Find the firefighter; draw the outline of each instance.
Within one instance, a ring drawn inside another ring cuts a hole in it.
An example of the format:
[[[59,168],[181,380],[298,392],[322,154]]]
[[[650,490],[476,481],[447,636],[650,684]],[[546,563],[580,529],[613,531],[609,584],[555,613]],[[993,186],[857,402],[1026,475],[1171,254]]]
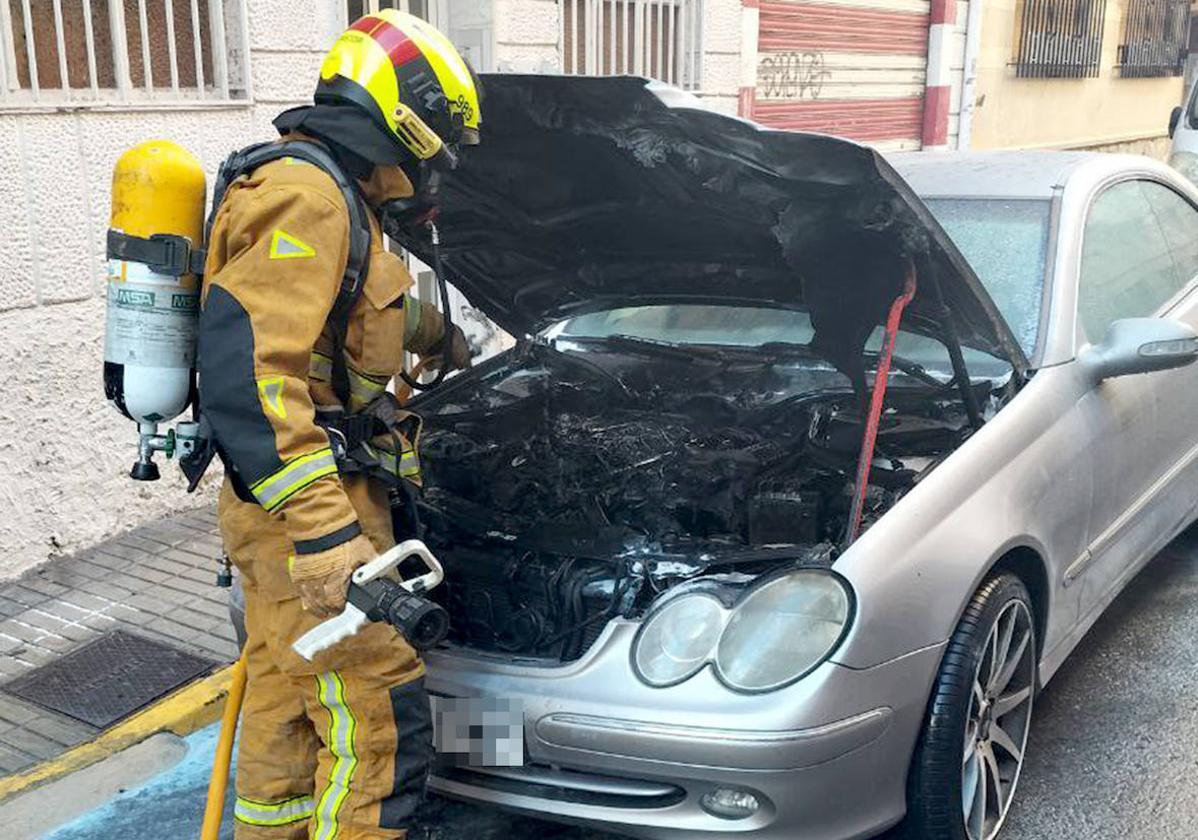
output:
[[[238,758],[235,814],[237,839],[311,837],[317,840],[403,837],[426,783],[431,750],[431,726],[420,657],[390,625],[378,622],[307,663],[291,650],[293,640],[344,607],[350,573],[395,543],[391,502],[419,483],[419,418],[404,411],[385,386],[402,368],[405,350],[457,369],[470,363],[462,331],[446,328],[438,309],[408,296],[412,281],[401,260],[384,248],[382,225],[420,226],[433,208],[432,184],[462,146],[478,142],[479,94],[471,68],[441,33],[417,18],[389,9],[360,19],[336,41],[324,62],[313,105],[285,112],[275,120],[283,145],[226,162],[227,187],[211,224],[199,329],[200,404],[227,472],[218,507],[222,536],[245,589],[248,677]]]

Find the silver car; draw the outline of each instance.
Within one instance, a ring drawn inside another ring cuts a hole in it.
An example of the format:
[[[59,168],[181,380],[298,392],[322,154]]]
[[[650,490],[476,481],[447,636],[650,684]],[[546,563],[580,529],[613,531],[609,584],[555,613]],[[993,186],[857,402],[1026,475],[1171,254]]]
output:
[[[515,347],[414,403],[424,418],[422,528],[449,575],[439,595],[454,619],[451,643],[427,655],[434,699],[472,698],[479,748],[443,747],[431,788],[449,796],[644,838],[865,838],[907,819],[917,838],[988,840],[1001,832],[1024,762],[1035,696],[1131,577],[1196,515],[1198,375],[1186,366],[1198,355],[1198,190],[1168,168],[1145,158],[1072,153],[928,154],[885,160],[871,150],[830,137],[773,131],[704,110],[677,92],[638,80],[487,76],[486,138],[443,183],[442,264],[457,287],[518,340]],[[431,262],[430,244],[404,243]]]

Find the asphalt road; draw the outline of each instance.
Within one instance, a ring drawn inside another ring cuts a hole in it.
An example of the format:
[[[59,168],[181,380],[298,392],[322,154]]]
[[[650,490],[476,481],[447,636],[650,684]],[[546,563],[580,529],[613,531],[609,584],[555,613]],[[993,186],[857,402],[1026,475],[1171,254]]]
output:
[[[1107,611],[1037,701],[1027,763],[1002,840],[1194,840],[1198,832],[1198,530],[1178,540],[1142,572]],[[535,837],[539,840],[615,840],[614,836],[498,815],[468,805],[433,801],[424,824],[428,840],[445,840],[467,836],[477,840]]]
[[[1198,531],[1184,538],[1153,561],[1110,608],[1037,702],[1028,762],[1003,840],[1187,840],[1198,837],[1198,663]],[[188,759],[147,786],[126,793],[48,836],[52,840],[145,840],[196,835],[217,730],[210,728],[189,737]],[[411,840],[524,840],[616,840],[610,836],[433,799]],[[229,840],[232,828],[226,824],[221,840]]]

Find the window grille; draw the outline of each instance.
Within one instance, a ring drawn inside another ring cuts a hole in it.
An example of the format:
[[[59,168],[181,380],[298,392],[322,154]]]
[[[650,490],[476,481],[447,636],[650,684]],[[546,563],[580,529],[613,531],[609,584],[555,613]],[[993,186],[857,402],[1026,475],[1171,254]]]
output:
[[[245,0],[0,0],[0,109],[96,107],[132,108],[244,101],[250,98],[250,87]]]
[[[564,74],[580,75],[630,74],[648,76],[690,90],[697,90],[701,83],[702,51],[702,0],[559,0],[560,20],[559,46]]]
[[[1124,77],[1162,77],[1183,75],[1187,51],[1187,40],[1190,17],[1190,0],[1127,0],[1122,41],[1118,49],[1119,74]]]
[[[376,13],[382,9],[396,9],[429,20],[428,7],[426,0],[348,0],[347,7],[347,18],[350,23],[365,15]]]
[[[1100,72],[1106,0],[1023,0],[1017,41],[1016,76],[1023,78],[1074,78],[1097,77]]]

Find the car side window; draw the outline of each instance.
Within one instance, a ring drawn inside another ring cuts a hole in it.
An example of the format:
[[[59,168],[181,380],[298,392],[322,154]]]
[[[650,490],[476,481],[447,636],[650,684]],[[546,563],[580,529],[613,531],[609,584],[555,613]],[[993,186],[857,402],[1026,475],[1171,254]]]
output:
[[[1180,229],[1183,209],[1190,214],[1189,225],[1198,225],[1194,210],[1179,196],[1161,185],[1146,181],[1126,181],[1110,187],[1095,200],[1085,224],[1078,296],[1078,315],[1088,340],[1096,343],[1102,340],[1110,323],[1120,318],[1152,315],[1190,281],[1198,252],[1186,258],[1186,272],[1179,269],[1167,228],[1177,242],[1178,253],[1185,253],[1185,236]],[[1186,205],[1179,209],[1170,197]]]
[[[1181,285],[1186,287],[1198,274],[1198,211],[1189,201],[1169,187],[1155,182],[1141,182],[1154,216],[1162,230],[1178,271]]]

